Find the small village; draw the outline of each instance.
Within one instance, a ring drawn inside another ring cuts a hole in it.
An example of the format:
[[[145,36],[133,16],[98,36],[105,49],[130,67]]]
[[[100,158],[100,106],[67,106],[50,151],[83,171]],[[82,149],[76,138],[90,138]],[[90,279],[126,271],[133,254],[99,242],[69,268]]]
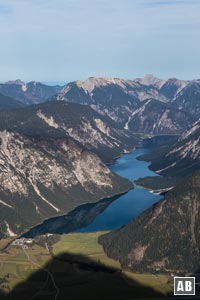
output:
[[[24,238],[19,238],[15,240],[12,242],[13,247],[14,246],[20,246],[24,249],[28,249],[31,244],[32,244],[34,240],[29,238],[30,239]]]

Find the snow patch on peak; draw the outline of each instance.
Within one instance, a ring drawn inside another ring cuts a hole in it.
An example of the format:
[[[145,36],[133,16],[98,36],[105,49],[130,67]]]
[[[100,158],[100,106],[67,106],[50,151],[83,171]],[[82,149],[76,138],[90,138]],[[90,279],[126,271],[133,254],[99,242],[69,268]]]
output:
[[[27,91],[27,87],[26,84],[25,84],[21,86],[22,91],[25,92]]]

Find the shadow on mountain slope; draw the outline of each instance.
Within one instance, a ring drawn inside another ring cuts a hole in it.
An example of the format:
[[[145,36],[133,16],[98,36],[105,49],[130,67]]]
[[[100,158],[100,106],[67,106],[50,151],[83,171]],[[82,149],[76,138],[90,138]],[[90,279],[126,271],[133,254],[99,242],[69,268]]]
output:
[[[39,270],[33,274],[24,282],[20,284],[8,294],[0,297],[1,300],[17,300],[21,299],[25,300],[29,300],[33,299],[38,300],[66,300],[79,300],[81,299],[94,300],[131,299],[145,298],[146,299],[163,297],[164,296],[147,287],[143,286],[136,282],[122,275],[119,270],[105,266],[99,262],[95,262],[84,256],[80,255],[73,255],[68,253],[64,253],[53,258],[44,268]]]

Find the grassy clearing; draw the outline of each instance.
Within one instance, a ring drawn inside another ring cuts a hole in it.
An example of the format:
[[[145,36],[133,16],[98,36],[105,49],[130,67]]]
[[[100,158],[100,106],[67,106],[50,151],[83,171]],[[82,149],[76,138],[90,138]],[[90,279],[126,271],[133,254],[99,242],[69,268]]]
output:
[[[98,242],[98,237],[106,232],[99,232],[95,233],[75,233],[61,236],[61,240],[53,246],[53,253],[56,255],[62,252],[66,252],[74,254],[81,254],[95,261],[98,261],[104,264],[104,265],[114,267],[121,270],[120,263],[116,261],[107,257],[107,256],[103,250],[102,246]],[[152,288],[164,294],[166,294],[172,290],[172,288],[168,282],[169,277],[164,275],[140,274],[129,272],[123,272],[124,275],[126,275],[127,279],[131,279],[141,284]]]
[[[66,252],[74,254],[80,254],[90,258],[90,259],[95,261],[99,261],[107,266],[115,267],[120,269],[120,264],[116,261],[107,257],[103,250],[102,246],[98,243],[98,237],[104,233],[103,232],[99,232],[95,233],[78,233],[65,235],[61,236],[61,240],[53,246],[53,253],[56,255],[62,252]]]
[[[12,246],[5,252],[0,254],[0,278],[5,278],[5,282],[1,284],[1,288],[5,290],[5,291],[9,291],[13,289],[16,285],[25,280],[34,272],[39,269],[43,267],[51,258],[46,249],[37,245],[33,245],[35,246],[30,247],[24,251],[21,246]]]
[[[171,287],[168,283],[168,277],[163,275],[141,274],[137,274],[130,272],[121,271],[120,263],[107,257],[103,250],[102,246],[98,242],[98,237],[106,232],[98,232],[96,233],[74,233],[60,236],[60,240],[52,246],[52,251],[55,256],[62,253],[68,253],[85,256],[91,260],[102,264],[106,266],[118,269],[128,282],[137,286],[137,283],[144,285],[164,294],[171,291]],[[24,251],[21,246],[11,246],[10,249],[5,252],[0,254],[0,278],[6,278],[6,282],[2,283],[0,287],[9,292],[18,284],[25,280],[36,271],[43,268],[52,258],[45,246],[41,246],[36,243]],[[61,265],[59,265],[59,272],[61,272]],[[46,241],[48,244],[48,237],[46,237]]]

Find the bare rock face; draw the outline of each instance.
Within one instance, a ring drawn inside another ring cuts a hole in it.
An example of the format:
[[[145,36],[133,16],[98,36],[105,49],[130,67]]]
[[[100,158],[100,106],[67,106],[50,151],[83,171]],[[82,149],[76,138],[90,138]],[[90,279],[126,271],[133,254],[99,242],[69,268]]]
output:
[[[158,89],[151,86],[145,86],[141,83],[136,80],[125,80],[117,78],[100,78],[92,77],[84,81],[76,81],[68,84],[60,91],[55,99],[59,100],[63,100],[67,102],[86,104],[90,105],[92,108],[100,113],[108,116],[115,121],[117,121],[124,128],[128,129],[128,126],[126,124],[134,111],[140,106],[142,102],[151,98],[158,99],[164,102],[168,100],[160,93],[159,93]]]
[[[95,110],[104,115],[108,116],[112,119],[118,122],[121,126],[134,132],[139,132],[143,134],[180,134],[191,124],[200,113],[200,109],[197,99],[199,97],[200,89],[199,81],[185,81],[174,78],[163,80],[157,78],[151,75],[148,75],[143,78],[139,78],[134,80],[125,80],[117,78],[103,78],[91,77],[84,81],[75,81],[64,86],[55,98],[55,99],[73,103],[78,103],[90,105]]]
[[[137,139],[127,130],[123,129],[108,117],[100,115],[87,105],[71,104],[61,101],[52,101],[46,103],[13,110],[0,111],[0,200],[1,234],[13,235],[18,234],[50,217],[66,214],[80,205],[86,203],[94,203],[106,198],[128,191],[132,187],[132,183],[112,173],[103,161],[109,162],[124,152],[130,151],[136,145]]]
[[[128,130],[121,128],[121,126],[106,116],[100,114],[87,105],[73,104],[62,101],[51,101],[39,105],[29,106],[22,109],[7,111],[0,111],[0,130],[5,130],[16,131],[27,136],[41,136],[53,138],[71,137],[72,139],[85,148],[94,152],[104,160],[104,161],[109,162],[114,158],[120,155],[121,153],[129,151],[138,143],[138,138]]]
[[[200,122],[199,120],[193,124],[191,128],[185,131],[174,144],[164,150],[161,154],[157,156],[157,159],[153,159],[152,163],[151,168],[161,174],[166,175],[183,177],[191,174],[195,171],[199,169],[200,165]]]
[[[183,85],[182,88],[180,88],[171,101],[174,107],[175,106],[180,109],[188,112],[194,116],[198,119],[200,114],[200,100],[199,102],[200,96],[200,80],[192,80],[194,81],[190,81]]]
[[[134,132],[147,133],[153,135],[166,134],[170,134],[172,135],[177,134],[181,134],[185,130],[189,128],[193,118],[185,112],[175,108],[165,103],[152,99],[147,100],[149,101],[144,101],[143,105],[142,105],[136,110],[132,114],[129,118],[128,122],[126,123],[126,127],[127,127]]]
[[[74,141],[68,138],[55,139],[35,138],[29,138],[17,133],[5,131],[0,131],[0,205],[1,233],[11,235],[18,234],[50,217],[67,213],[83,203],[96,202],[101,199],[115,195],[126,191],[132,187],[132,184],[128,181],[119,177],[111,172],[94,153],[84,149]]]
[[[69,103],[75,103],[88,105],[96,111],[105,116],[107,116],[118,123],[122,128],[129,129],[133,132],[140,132],[143,134],[172,134],[181,134],[187,127],[188,123],[190,125],[200,117],[200,106],[199,102],[200,90],[200,80],[187,81],[174,78],[164,80],[157,78],[152,75],[147,75],[143,78],[138,78],[131,80],[127,80],[116,78],[91,77],[84,81],[79,80],[69,83],[64,86],[48,86],[35,81],[27,84],[18,80],[0,84],[0,93],[13,98],[27,105],[40,103],[52,100],[63,100]],[[145,104],[151,102],[148,106]],[[184,118],[186,119],[185,125]]]

